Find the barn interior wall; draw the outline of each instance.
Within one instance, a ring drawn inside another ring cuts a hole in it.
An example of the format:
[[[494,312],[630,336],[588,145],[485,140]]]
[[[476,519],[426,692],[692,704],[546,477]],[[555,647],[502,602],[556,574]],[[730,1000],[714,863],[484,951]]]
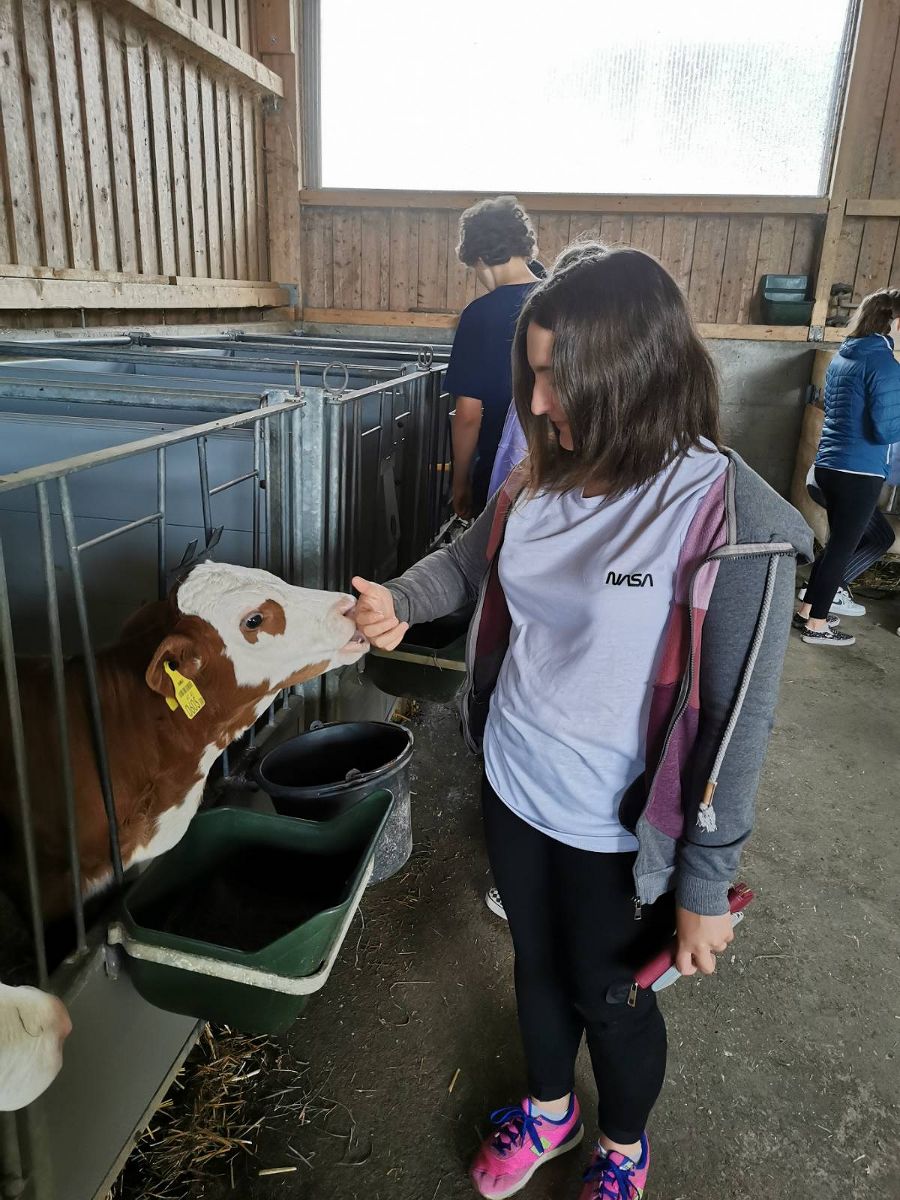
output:
[[[300,54],[303,0],[11,0],[0,0],[0,121],[0,323],[18,329],[205,322],[242,310],[292,309],[299,282],[303,317],[319,326],[381,324],[400,329],[450,327],[461,308],[478,294],[474,278],[454,258],[456,222],[469,197],[450,194],[343,192],[299,188],[302,133]],[[762,325],[757,298],[759,276],[771,271],[809,274],[819,302],[811,325],[823,327],[832,282],[849,283],[856,301],[875,287],[900,284],[900,7],[895,0],[864,0],[829,196],[788,202],[760,197],[543,197],[529,201],[545,263],[572,237],[595,234],[610,242],[638,245],[658,254],[686,290],[697,321],[718,337],[806,340],[805,327],[773,331]]]
[[[596,236],[612,244],[631,244],[657,254],[685,290],[698,323],[718,327],[712,336],[805,340],[802,327],[788,331],[763,328],[758,308],[758,282],[764,273],[808,274],[819,301],[811,325],[824,327],[832,283],[849,283],[855,303],[877,287],[900,286],[900,7],[895,0],[863,0],[829,196],[793,202],[765,197],[568,197],[533,197],[522,197],[534,219],[542,261],[549,264],[564,245],[579,235]],[[303,316],[318,325],[380,322],[398,329],[427,322],[441,328],[478,293],[473,275],[460,267],[454,254],[458,214],[475,196],[415,194],[306,189],[303,193]],[[825,340],[840,337],[838,329],[825,331]],[[734,326],[752,326],[745,334]]]
[[[99,0],[0,0],[0,324],[15,328],[120,324],[123,311],[136,323],[208,321],[210,312],[292,307],[291,289],[272,284],[295,283],[300,267],[272,261],[274,242],[268,192],[273,176],[271,151],[283,117],[272,116],[272,100],[284,101],[286,82],[256,50],[257,38],[291,0]]]
[[[596,237],[610,245],[628,245],[644,249],[660,258],[688,295],[695,318],[701,323],[738,324],[759,323],[754,282],[765,272],[813,275],[825,217],[814,214],[718,214],[629,212],[597,213],[532,210],[540,258],[548,266],[571,240]],[[472,273],[461,266],[455,254],[459,208],[350,208],[310,205],[303,207],[304,305],[320,321],[320,310],[360,310],[372,312],[454,314],[483,291]]]

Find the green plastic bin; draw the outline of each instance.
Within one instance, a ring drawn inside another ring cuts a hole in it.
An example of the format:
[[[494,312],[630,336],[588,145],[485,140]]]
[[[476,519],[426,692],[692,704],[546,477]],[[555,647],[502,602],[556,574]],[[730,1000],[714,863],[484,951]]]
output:
[[[760,306],[763,323],[775,325],[809,325],[815,303],[808,299],[809,279],[807,275],[787,275],[765,274],[760,281],[761,302]]]
[[[373,648],[366,657],[366,675],[381,691],[393,696],[443,703],[451,702],[463,686],[466,676],[465,654],[468,631],[473,611],[472,605],[434,621],[412,626],[398,647],[393,652]]]
[[[125,951],[130,977],[141,996],[162,1009],[224,1024],[248,1033],[283,1033],[303,1010],[310,994],[324,987],[372,872],[375,846],[394,804],[390,793],[381,789],[329,821],[310,821],[242,809],[222,808],[199,814],[177,847],[153,862],[125,896],[121,918],[109,928],[108,940]]]

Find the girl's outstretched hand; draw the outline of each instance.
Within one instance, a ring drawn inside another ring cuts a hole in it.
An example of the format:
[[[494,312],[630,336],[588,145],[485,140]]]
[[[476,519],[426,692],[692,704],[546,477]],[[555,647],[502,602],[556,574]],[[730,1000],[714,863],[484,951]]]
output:
[[[400,643],[409,627],[408,623],[398,621],[395,611],[393,598],[389,590],[383,586],[366,580],[361,577],[354,577],[351,582],[359,597],[354,616],[358,631],[373,645],[381,649],[392,650]]]
[[[709,975],[715,971],[716,963],[715,954],[725,951],[734,938],[731,915],[727,914],[720,916],[702,916],[679,907],[677,911],[677,945],[675,965],[682,975],[689,976],[699,972]]]

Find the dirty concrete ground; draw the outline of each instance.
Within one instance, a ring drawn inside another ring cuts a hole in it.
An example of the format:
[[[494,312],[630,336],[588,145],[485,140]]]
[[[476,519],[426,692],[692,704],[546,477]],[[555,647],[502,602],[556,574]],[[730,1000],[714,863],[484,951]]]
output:
[[[900,873],[898,770],[900,765],[900,604],[871,604],[868,617],[845,624],[860,637],[854,651],[809,649],[792,633],[776,726],[759,796],[758,828],[741,872],[760,894],[714,978],[680,982],[661,997],[670,1032],[670,1072],[651,1127],[655,1156],[647,1200],[897,1200],[900,1195]],[[471,1196],[465,1170],[492,1109],[521,1097],[523,1072],[515,1021],[510,944],[505,925],[486,910],[482,899],[488,878],[479,827],[477,768],[462,749],[450,710],[426,706],[416,724],[414,799],[416,850],[408,870],[369,894],[326,992],[315,1000],[287,1038],[296,1057],[310,1062],[310,1087],[339,1104],[327,1120],[261,1131],[256,1158],[239,1169],[236,1184],[202,1185],[203,1197],[257,1200],[449,1200]],[[524,1194],[536,1200],[576,1197],[586,1150],[545,1167]],[[299,1161],[285,1150],[287,1142],[309,1161],[295,1174],[258,1178],[258,1170]],[[593,1085],[587,1061],[581,1056],[577,1085],[589,1112]]]

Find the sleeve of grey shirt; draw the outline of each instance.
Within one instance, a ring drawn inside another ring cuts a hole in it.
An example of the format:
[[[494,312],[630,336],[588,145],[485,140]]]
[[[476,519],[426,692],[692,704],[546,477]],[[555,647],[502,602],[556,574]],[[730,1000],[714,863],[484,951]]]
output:
[[[700,915],[719,915],[728,912],[727,893],[736,876],[742,851],[753,826],[756,793],[773,723],[791,620],[795,582],[795,558],[786,555],[777,559],[775,588],[766,629],[749,687],[731,740],[720,769],[714,799],[717,828],[711,833],[697,825],[697,814],[717,751],[734,705],[753,638],[765,588],[767,557],[736,559],[721,565],[704,625],[700,680],[700,728],[686,811],[686,826],[678,857],[677,896],[679,905]]]
[[[487,552],[497,501],[496,494],[469,529],[451,543],[416,563],[403,574],[386,585],[394,599],[395,612],[399,620],[417,624],[450,614],[475,598],[488,567]]]

